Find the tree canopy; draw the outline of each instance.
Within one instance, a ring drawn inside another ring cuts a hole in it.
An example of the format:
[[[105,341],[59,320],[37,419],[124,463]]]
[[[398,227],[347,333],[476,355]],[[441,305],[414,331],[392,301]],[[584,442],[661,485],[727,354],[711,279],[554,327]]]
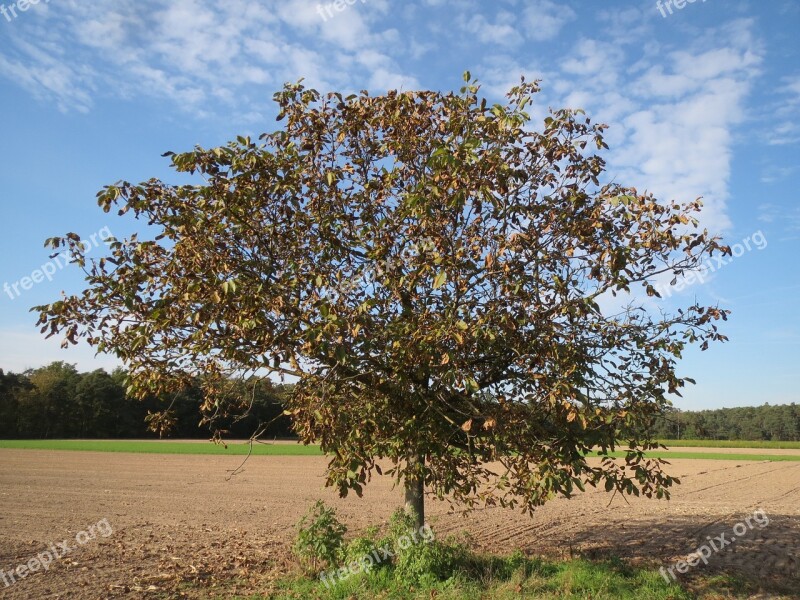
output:
[[[572,109],[552,110],[538,129],[527,111],[539,85],[524,81],[509,91],[505,104],[490,104],[468,73],[460,93],[390,91],[384,96],[325,94],[291,83],[275,95],[284,127],[255,141],[242,137],[222,147],[168,154],[176,171],[203,177],[197,184],[173,185],[154,179],[136,185],[120,181],[97,194],[101,208],[132,214],[149,226],[138,236],[112,243],[109,256],[86,263],[76,235],[48,240],[53,248],[69,246],[88,274],[85,291],[37,308],[43,333],[64,335],[66,344],[85,339],[99,351],[116,353],[128,367],[131,394],[143,396],[178,389],[194,376],[203,380],[207,421],[248,408],[225,392],[230,379],[290,375],[296,382],[286,408],[301,439],[331,454],[327,483],[359,493],[384,458],[421,513],[421,489],[470,507],[480,502],[533,509],[555,495],[569,495],[589,484],[629,493],[664,497],[675,480],[643,452],[654,446],[646,431],[653,419],[689,379],[676,374],[677,362],[687,344],[724,340],[715,323],[727,311],[695,304],[670,315],[644,307],[655,296],[654,278],[697,268],[709,254],[728,250],[697,224],[701,201],[661,202],[651,194],[605,179],[603,127]],[[594,463],[585,455],[590,449],[611,450],[621,441],[628,452],[626,460]],[[616,294],[630,294],[631,302],[623,309],[602,308]]]

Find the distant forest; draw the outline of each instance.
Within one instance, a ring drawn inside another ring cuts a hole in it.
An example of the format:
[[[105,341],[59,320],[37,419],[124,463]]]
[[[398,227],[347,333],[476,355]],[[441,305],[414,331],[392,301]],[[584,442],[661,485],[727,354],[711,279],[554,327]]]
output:
[[[143,401],[133,400],[126,396],[125,371],[117,368],[110,374],[102,369],[80,374],[74,366],[61,362],[56,362],[44,367],[19,374],[0,372],[0,439],[109,439],[154,438],[159,436],[147,429],[146,416],[171,406],[176,422],[169,436],[173,438],[211,438],[211,432],[207,426],[199,427],[202,392],[199,385],[169,398],[153,397]],[[252,390],[243,390],[253,401],[249,416],[235,423],[227,424],[227,438],[249,438],[261,424],[277,419],[265,433],[265,438],[293,436],[288,417],[282,417],[286,387],[265,381]]]
[[[107,374],[103,369],[80,374],[74,366],[61,362],[55,362],[45,367],[17,374],[0,370],[0,439],[131,438],[151,438],[157,435],[147,430],[146,416],[171,405],[177,422],[169,437],[178,438],[210,438],[209,428],[198,426],[202,393],[199,384],[171,398],[150,398],[142,402],[126,398],[125,373],[121,368]],[[671,410],[656,420],[652,430],[659,439],[707,439],[800,441],[800,406],[794,403],[787,405],[771,405],[698,411]],[[293,437],[289,419],[281,416],[290,386],[265,381],[253,390],[253,402],[249,417],[228,425],[227,438],[248,438],[262,424],[277,419],[266,432],[266,437]]]
[[[794,403],[785,405],[764,405],[756,407],[743,407],[696,411],[670,410],[657,420],[653,430],[659,439],[700,439],[764,441],[800,441],[800,405]]]

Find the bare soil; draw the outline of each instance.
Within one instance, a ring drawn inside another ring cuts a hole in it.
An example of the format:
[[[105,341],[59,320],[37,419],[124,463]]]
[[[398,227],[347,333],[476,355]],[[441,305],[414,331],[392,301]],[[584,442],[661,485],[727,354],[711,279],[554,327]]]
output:
[[[7,573],[65,539],[72,549],[49,567],[6,587],[0,572],[0,598],[222,598],[270,589],[270,582],[294,569],[290,551],[298,519],[318,497],[332,503],[353,534],[369,525],[384,523],[402,500],[402,492],[386,478],[374,479],[361,499],[354,496],[342,499],[324,485],[325,457],[251,457],[242,474],[228,480],[228,471],[238,467],[242,457],[155,455],[22,450],[0,449],[0,571]],[[781,592],[786,597],[800,597],[800,462],[749,462],[675,459],[669,471],[682,479],[669,502],[616,496],[592,490],[570,500],[556,499],[538,510],[533,517],[501,509],[481,509],[465,517],[450,512],[448,503],[428,502],[428,518],[439,537],[468,532],[476,549],[505,554],[516,549],[554,559],[579,554],[591,556],[616,556],[665,568],[691,554],[702,544],[723,534],[732,542],[681,579],[716,570],[732,573],[759,584],[767,595]],[[761,529],[756,522],[738,537],[733,530],[757,509],[765,511],[771,522]],[[105,518],[114,532],[77,543],[76,535]]]

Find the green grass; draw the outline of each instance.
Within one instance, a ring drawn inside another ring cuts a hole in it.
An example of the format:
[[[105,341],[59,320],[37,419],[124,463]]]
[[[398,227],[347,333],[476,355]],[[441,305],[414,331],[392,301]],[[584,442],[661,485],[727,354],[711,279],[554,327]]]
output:
[[[227,448],[206,441],[188,442],[180,442],[149,440],[0,440],[0,449],[6,448],[44,450],[58,450],[160,454],[209,455],[247,455],[249,448],[245,443],[229,443]],[[800,461],[800,455],[788,455],[749,453],[728,453],[672,451],[652,451],[647,455],[654,458],[753,461]],[[253,445],[253,455],[278,456],[319,456],[321,452],[318,446],[288,443],[274,444],[267,443]],[[624,450],[608,454],[613,457],[625,457]],[[665,445],[680,446],[673,441],[664,441]],[[679,443],[689,444],[685,439]],[[710,444],[704,444],[709,447],[715,447]],[[763,446],[765,450],[772,446]]]
[[[159,454],[220,455],[247,455],[250,445],[243,443],[229,443],[227,448],[207,441],[185,442],[126,440],[0,440],[0,449],[5,448],[44,450],[59,450]],[[267,444],[253,444],[253,455],[283,456],[312,455],[322,455],[318,446],[306,446],[299,444]]]
[[[378,598],[397,600],[417,600],[435,598],[439,600],[470,600],[481,598],[501,600],[522,598],[591,600],[689,600],[693,596],[675,583],[667,584],[657,570],[633,568],[617,560],[593,561],[582,559],[554,562],[533,558],[521,558],[516,554],[509,557],[473,557],[474,563],[445,581],[411,582],[399,578],[392,568],[377,568],[366,574],[355,575],[328,588],[318,580],[305,577],[289,578],[278,582],[276,588],[266,596],[253,596],[250,600],[281,599],[298,599],[341,600]]]
[[[382,537],[377,527],[369,528],[363,536],[337,547],[330,566],[318,577],[315,570],[284,577],[272,583],[265,595],[253,596],[251,600],[292,599],[344,600],[375,598],[405,600],[427,599],[448,600],[486,598],[502,600],[519,598],[617,600],[688,600],[692,596],[677,583],[666,581],[655,568],[635,567],[614,558],[595,560],[579,557],[566,560],[552,560],[539,557],[528,557],[518,550],[506,557],[474,552],[474,540],[466,534],[441,540],[435,538],[430,530],[413,544],[402,543],[415,528],[414,519],[399,509],[392,517]],[[309,557],[315,554],[313,546],[303,548],[301,564],[309,568]],[[370,568],[367,572],[347,566],[364,564],[369,556],[384,556],[382,560],[368,561]],[[312,538],[321,543],[331,541],[330,536],[312,534]],[[394,550],[386,555],[377,552],[379,548]],[[305,522],[306,533],[312,530]]]
[[[749,448],[772,449],[800,449],[800,442],[784,441],[758,441],[736,440],[662,440],[661,443],[669,447],[702,447],[725,448]]]

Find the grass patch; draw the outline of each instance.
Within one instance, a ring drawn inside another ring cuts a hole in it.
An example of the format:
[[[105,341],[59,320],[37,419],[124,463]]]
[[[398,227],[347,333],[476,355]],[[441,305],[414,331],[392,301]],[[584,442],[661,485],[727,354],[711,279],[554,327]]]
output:
[[[478,598],[489,598],[499,600],[526,598],[591,600],[688,600],[694,596],[676,584],[667,584],[657,570],[633,568],[617,560],[593,561],[582,559],[554,562],[525,557],[519,552],[507,557],[486,556],[466,554],[451,576],[445,579],[434,578],[410,581],[400,577],[395,569],[390,566],[355,575],[328,587],[318,580],[305,577],[290,578],[279,581],[267,596],[254,596],[251,600],[280,599],[300,599],[341,600],[377,598],[399,600],[472,600]]]
[[[149,454],[204,455],[248,455],[249,445],[244,443],[229,443],[227,448],[208,442],[186,442],[127,440],[0,440],[0,448],[44,450],[58,450],[104,452],[142,453]],[[287,443],[280,444],[254,444],[252,454],[272,456],[319,456],[321,452],[318,446]]]
[[[326,553],[310,571],[308,560],[300,560],[305,570],[271,582],[265,595],[251,596],[251,600],[282,599],[352,600],[373,598],[404,600],[430,599],[445,600],[488,598],[502,600],[519,598],[617,600],[689,600],[693,596],[676,583],[666,581],[654,568],[635,568],[617,559],[591,560],[582,557],[564,561],[552,561],[537,557],[527,557],[520,550],[504,557],[475,553],[469,536],[439,540],[427,525],[417,529],[413,518],[401,510],[396,511],[381,535],[379,527],[368,528],[364,534],[346,543],[338,536],[335,541],[320,524],[339,523],[332,512],[320,511],[324,504],[319,501],[299,524],[298,540],[325,545]]]
[[[669,447],[701,447],[724,448],[743,448],[766,449],[800,449],[800,441],[796,442],[792,441],[758,441],[736,440],[683,440],[662,440],[661,443]]]

